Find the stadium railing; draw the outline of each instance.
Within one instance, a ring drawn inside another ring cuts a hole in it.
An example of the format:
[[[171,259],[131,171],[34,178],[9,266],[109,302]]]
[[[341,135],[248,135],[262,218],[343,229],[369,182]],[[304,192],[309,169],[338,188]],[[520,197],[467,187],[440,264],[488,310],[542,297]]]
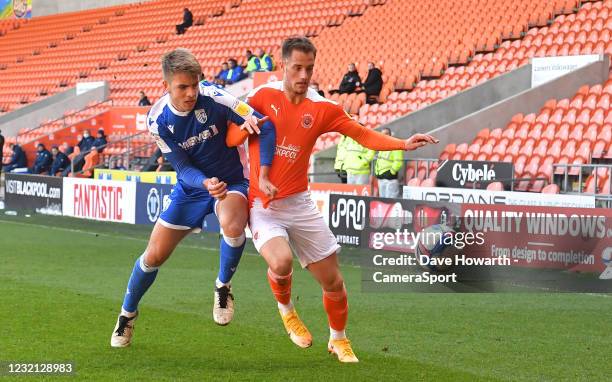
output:
[[[146,142],[145,138],[149,136],[148,132],[145,131],[118,139],[109,141],[103,147],[105,151],[115,145],[121,145],[125,144],[125,150],[116,154],[104,154],[104,150],[99,156],[98,163],[93,166],[85,168],[75,172],[74,165],[74,161],[71,161],[71,172],[72,176],[76,176],[83,175],[89,172],[93,172],[94,168],[106,168],[111,161],[121,158],[127,170],[134,170],[133,159],[137,157],[150,156],[151,149],[155,142]],[[82,153],[85,156],[94,151],[94,148]],[[136,143],[140,141],[144,141],[140,146]]]
[[[555,175],[556,179],[556,183],[560,184],[561,190],[566,193],[577,193],[587,195],[593,195],[598,203],[612,208],[612,196],[611,192],[612,184],[612,164],[553,164],[554,172],[558,169],[563,173]],[[571,175],[570,170],[578,168],[578,175]]]

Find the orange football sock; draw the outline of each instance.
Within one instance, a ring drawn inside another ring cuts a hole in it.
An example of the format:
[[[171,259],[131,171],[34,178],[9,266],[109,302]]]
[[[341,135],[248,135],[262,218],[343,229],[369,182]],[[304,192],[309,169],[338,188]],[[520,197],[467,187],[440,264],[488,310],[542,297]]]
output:
[[[323,290],[323,302],[324,308],[327,314],[330,328],[336,331],[344,331],[348,317],[348,306],[347,293],[345,288],[343,285],[342,291],[332,292]]]
[[[267,274],[269,283],[272,291],[277,301],[281,304],[286,305],[290,304],[291,298],[292,271],[287,275],[282,276],[276,274],[269,269]]]

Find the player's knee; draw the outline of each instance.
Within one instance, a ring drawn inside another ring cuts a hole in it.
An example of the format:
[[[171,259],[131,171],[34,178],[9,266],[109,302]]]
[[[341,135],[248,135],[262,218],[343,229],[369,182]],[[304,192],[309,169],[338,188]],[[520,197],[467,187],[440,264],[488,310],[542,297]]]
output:
[[[220,225],[223,230],[224,235],[228,237],[238,237],[240,236],[244,233],[245,225],[235,221],[231,221],[227,222],[223,222],[225,223]]]
[[[283,276],[287,275],[291,273],[293,264],[292,257],[284,255],[273,256],[268,263],[270,270],[276,274]]]
[[[161,250],[162,249],[155,245],[150,244],[145,251],[145,255],[144,260],[147,266],[154,267],[158,267],[162,265],[168,257],[170,255]]]
[[[322,286],[323,290],[331,292],[341,291],[344,287],[344,281],[342,276],[339,271],[327,277],[322,280]]]

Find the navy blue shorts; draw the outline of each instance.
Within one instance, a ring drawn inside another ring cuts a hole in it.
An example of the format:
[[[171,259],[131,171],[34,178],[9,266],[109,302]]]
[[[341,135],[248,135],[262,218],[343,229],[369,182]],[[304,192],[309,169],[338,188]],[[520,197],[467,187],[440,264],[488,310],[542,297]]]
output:
[[[168,206],[161,214],[158,221],[163,225],[168,228],[180,230],[194,230],[198,231],[202,228],[205,217],[211,213],[216,213],[216,204],[218,200],[205,193],[200,197],[186,196],[181,187],[175,187],[170,196],[170,202]],[[228,194],[232,193],[236,193],[241,195],[248,200],[248,194],[249,182],[245,179],[244,181],[227,185]]]

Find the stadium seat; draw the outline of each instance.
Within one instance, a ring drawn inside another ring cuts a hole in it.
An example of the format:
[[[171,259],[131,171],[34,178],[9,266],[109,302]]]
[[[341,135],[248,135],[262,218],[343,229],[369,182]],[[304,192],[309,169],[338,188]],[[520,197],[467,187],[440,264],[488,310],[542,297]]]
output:
[[[486,189],[492,191],[504,191],[504,187],[502,183],[500,182],[493,182],[489,184]]]
[[[421,179],[417,178],[413,178],[408,180],[407,185],[412,187],[416,187],[420,186],[421,182]]]
[[[560,190],[559,186],[555,184],[549,184],[543,188],[541,192],[547,194],[558,194]]]

